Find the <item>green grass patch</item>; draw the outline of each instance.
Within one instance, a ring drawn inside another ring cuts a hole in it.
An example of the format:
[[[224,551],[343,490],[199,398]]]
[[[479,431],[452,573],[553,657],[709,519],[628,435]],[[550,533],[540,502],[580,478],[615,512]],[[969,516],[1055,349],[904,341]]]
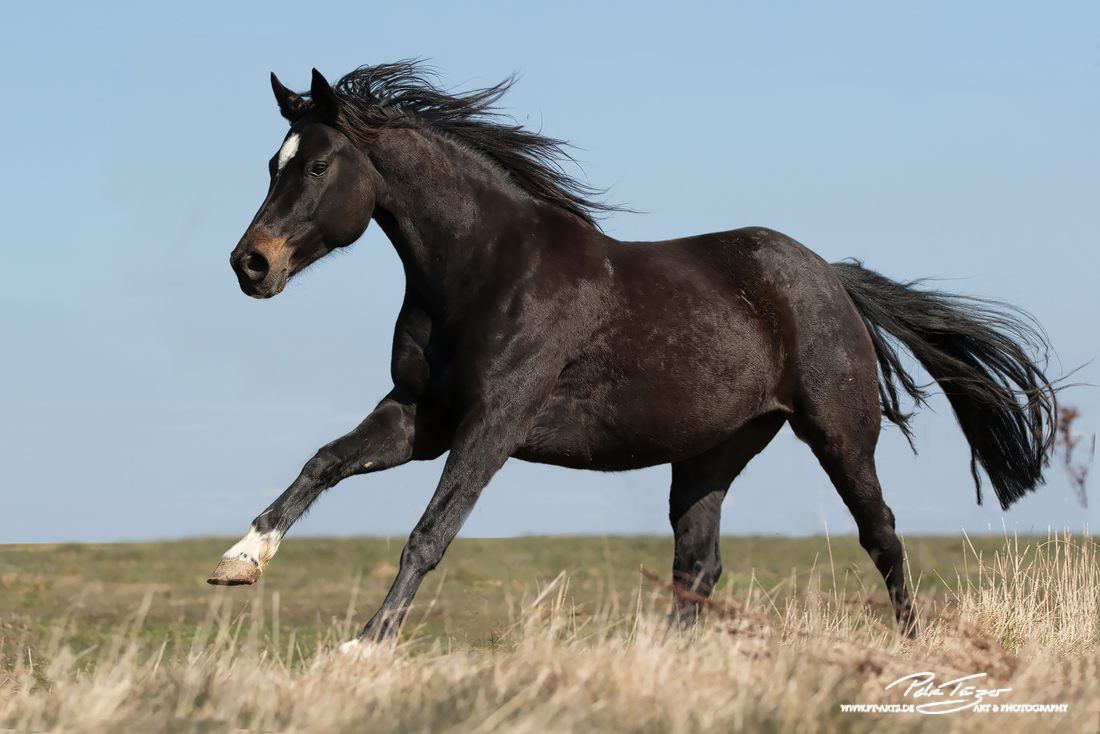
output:
[[[152,597],[137,634],[144,649],[166,645],[169,656],[183,656],[216,600],[218,616],[261,615],[266,638],[284,645],[293,630],[296,645],[308,654],[337,630],[353,637],[383,600],[396,572],[404,538],[287,538],[256,586],[231,588],[211,587],[204,582],[233,538],[207,538],[155,543],[0,545],[0,664],[6,666],[35,653],[63,624],[65,640],[74,651],[99,649],[128,627],[148,594]],[[494,539],[456,539],[438,569],[426,578],[406,623],[406,634],[450,645],[493,646],[514,622],[520,606],[564,570],[569,579],[567,602],[579,619],[605,608],[626,610],[637,603],[639,593],[654,597],[667,593],[659,579],[669,579],[673,547],[671,537],[587,537],[555,536]],[[836,585],[839,596],[889,615],[883,581],[855,537],[723,537],[724,574],[715,598],[753,598],[781,612],[788,600],[816,588],[829,595]],[[958,573],[977,581],[975,560],[967,545],[989,556],[1004,545],[1004,537],[910,537],[905,544],[913,577],[919,578],[917,602],[929,612],[941,607],[948,590],[957,588]]]

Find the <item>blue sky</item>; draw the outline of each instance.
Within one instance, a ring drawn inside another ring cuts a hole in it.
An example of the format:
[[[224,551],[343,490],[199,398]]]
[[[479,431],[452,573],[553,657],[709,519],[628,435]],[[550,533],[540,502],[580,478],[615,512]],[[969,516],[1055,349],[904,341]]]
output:
[[[1100,193],[1100,5],[1089,3],[689,3],[672,10],[668,3],[377,3],[108,3],[0,3],[0,62],[8,101],[0,125],[5,151],[0,187],[4,277],[0,302],[0,542],[102,541],[242,533],[320,445],[351,429],[389,389],[388,348],[403,286],[397,256],[376,226],[346,252],[319,263],[270,302],[242,296],[227,260],[267,190],[267,162],[286,133],[267,84],[272,70],[291,88],[305,89],[314,65],[332,81],[359,65],[425,56],[460,89],[492,84],[516,70],[523,76],[503,102],[515,119],[576,144],[577,174],[642,213],[609,216],[604,229],[622,239],[657,239],[758,224],[779,229],[833,261],[853,256],[894,279],[940,278],[945,289],[1009,301],[1037,316],[1058,353],[1050,372],[1060,375],[1097,357],[1097,243]],[[965,444],[943,399],[916,419],[916,457],[894,428],[885,429],[877,457],[884,492],[903,533],[1033,532],[1085,526],[1093,510],[1081,508],[1056,459],[1046,487],[1003,514],[995,504],[976,507]],[[467,536],[542,533],[666,533],[668,467],[611,476],[512,462],[491,482],[465,528]],[[784,431],[734,485],[724,505],[726,533],[798,534],[852,531],[848,514],[806,447]],[[324,495],[292,534],[406,534],[421,514],[442,468],[437,461],[350,480]],[[1081,410],[1080,431],[1095,431],[1098,390],[1080,386],[1062,396]],[[1096,384],[1100,370],[1090,363],[1073,379]]]

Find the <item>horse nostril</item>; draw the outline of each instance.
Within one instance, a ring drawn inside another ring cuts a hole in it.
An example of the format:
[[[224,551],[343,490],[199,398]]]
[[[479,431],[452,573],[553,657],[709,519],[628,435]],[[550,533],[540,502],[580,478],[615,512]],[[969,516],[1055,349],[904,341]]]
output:
[[[241,266],[242,270],[247,277],[255,282],[264,279],[268,272],[270,267],[268,262],[264,255],[257,251],[252,251],[243,257],[241,261]]]

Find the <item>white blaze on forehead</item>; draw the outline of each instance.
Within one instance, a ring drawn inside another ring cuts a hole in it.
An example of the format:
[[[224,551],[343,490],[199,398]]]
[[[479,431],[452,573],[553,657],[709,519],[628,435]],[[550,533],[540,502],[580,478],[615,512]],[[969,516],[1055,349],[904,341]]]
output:
[[[282,536],[275,532],[261,533],[251,527],[246,536],[224,554],[222,558],[234,559],[238,558],[252,563],[263,569],[277,550]]]
[[[300,138],[299,134],[296,133],[289,136],[284,142],[278,154],[277,166],[277,170],[281,171],[297,152]]]

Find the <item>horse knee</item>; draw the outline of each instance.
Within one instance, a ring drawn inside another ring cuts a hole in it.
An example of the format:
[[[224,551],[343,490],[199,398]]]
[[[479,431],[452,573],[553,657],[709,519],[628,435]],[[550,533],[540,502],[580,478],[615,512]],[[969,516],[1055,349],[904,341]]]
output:
[[[365,461],[360,447],[346,436],[318,449],[316,454],[307,462],[304,472],[322,485],[331,486],[350,476],[361,473],[370,468],[377,461]]]
[[[892,532],[886,533],[880,527],[866,532],[861,530],[859,534],[859,540],[861,547],[877,562],[879,556],[891,550],[896,542],[896,537]]]
[[[303,472],[316,481],[325,484],[335,483],[343,465],[344,461],[332,443],[323,447],[307,462]]]
[[[434,569],[442,559],[444,550],[439,543],[429,537],[414,530],[406,543],[401,555],[401,565],[417,573],[424,574]]]

